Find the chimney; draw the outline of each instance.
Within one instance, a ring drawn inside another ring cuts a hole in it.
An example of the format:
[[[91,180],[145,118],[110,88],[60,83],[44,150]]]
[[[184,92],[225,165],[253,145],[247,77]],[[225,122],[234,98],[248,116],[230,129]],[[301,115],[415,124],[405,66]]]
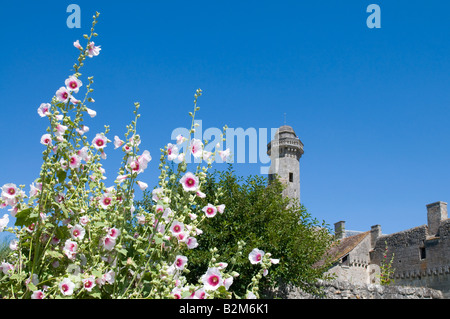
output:
[[[335,238],[338,240],[345,238],[345,221],[340,221],[334,224],[335,230]]]
[[[371,247],[374,248],[377,240],[378,238],[381,234],[381,226],[377,224],[378,225],[375,225],[371,226],[370,237],[371,235]]]
[[[447,207],[447,203],[440,201],[438,202],[437,202],[426,205],[427,209],[428,232],[428,236],[433,236],[438,235],[438,232],[441,221],[442,221],[448,218]]]

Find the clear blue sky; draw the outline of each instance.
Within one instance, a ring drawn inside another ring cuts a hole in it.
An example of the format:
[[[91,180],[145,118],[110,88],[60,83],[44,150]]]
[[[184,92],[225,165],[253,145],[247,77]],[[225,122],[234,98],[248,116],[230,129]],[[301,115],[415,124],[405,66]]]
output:
[[[303,203],[314,217],[329,223],[345,220],[348,230],[368,230],[373,224],[381,224],[383,233],[391,233],[426,224],[426,204],[438,201],[450,201],[450,107],[450,26],[449,22],[450,5],[448,1],[361,0],[335,1],[130,1],[3,1],[0,10],[0,108],[1,155],[0,160],[0,186],[9,182],[28,185],[39,175],[42,148],[38,141],[49,123],[35,112],[40,103],[48,102],[70,74],[78,52],[71,44],[90,29],[92,14],[100,12],[96,43],[102,47],[100,56],[87,60],[83,73],[84,78],[93,75],[96,118],[87,120],[91,137],[109,123],[111,130],[110,139],[125,132],[125,126],[132,120],[133,101],[141,102],[141,118],[138,127],[143,142],[141,147],[150,151],[154,159],[142,179],[152,185],[156,183],[159,149],[170,141],[172,129],[188,126],[194,91],[199,87],[205,92],[199,103],[203,128],[228,126],[234,128],[274,128],[283,124],[283,114],[287,113],[287,124],[292,126],[304,144],[305,152],[301,160],[301,194]],[[112,186],[122,154],[110,145],[105,167]],[[370,29],[366,26],[367,6],[373,2],[381,6],[381,29]],[[81,29],[66,27],[67,5],[77,3],[81,9]],[[238,175],[259,174],[261,163],[235,165]]]

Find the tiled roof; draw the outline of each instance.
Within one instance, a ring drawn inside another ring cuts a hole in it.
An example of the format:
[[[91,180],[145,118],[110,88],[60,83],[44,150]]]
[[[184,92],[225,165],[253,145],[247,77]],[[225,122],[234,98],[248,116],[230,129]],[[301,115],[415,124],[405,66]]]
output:
[[[353,236],[347,237],[340,240],[334,243],[328,251],[326,257],[331,257],[332,261],[336,261],[340,258],[344,256],[354,249],[364,238],[370,234],[370,231],[366,231]],[[325,262],[326,258],[324,258],[315,264],[315,266],[322,266]]]

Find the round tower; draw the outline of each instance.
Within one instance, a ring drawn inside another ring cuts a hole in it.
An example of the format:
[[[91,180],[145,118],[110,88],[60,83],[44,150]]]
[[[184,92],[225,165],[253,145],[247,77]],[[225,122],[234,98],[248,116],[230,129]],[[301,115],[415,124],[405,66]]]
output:
[[[284,196],[300,201],[300,159],[304,152],[303,149],[303,144],[297,136],[293,128],[287,125],[282,125],[276,132],[274,138],[267,146],[267,153],[271,159],[271,165],[269,169],[269,181],[273,180],[277,175],[281,182],[285,183],[287,186],[283,193]]]

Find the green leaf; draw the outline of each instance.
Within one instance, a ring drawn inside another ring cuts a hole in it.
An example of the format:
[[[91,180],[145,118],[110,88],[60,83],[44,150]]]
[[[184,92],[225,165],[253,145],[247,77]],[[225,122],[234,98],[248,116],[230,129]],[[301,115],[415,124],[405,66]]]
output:
[[[59,183],[61,183],[61,185],[64,181],[67,175],[67,172],[62,170],[58,170],[57,175]]]
[[[31,214],[33,210],[34,209],[30,207],[17,213],[16,216],[15,226],[24,227],[31,225],[33,221],[34,221],[38,218],[37,217],[34,213],[32,218]]]

